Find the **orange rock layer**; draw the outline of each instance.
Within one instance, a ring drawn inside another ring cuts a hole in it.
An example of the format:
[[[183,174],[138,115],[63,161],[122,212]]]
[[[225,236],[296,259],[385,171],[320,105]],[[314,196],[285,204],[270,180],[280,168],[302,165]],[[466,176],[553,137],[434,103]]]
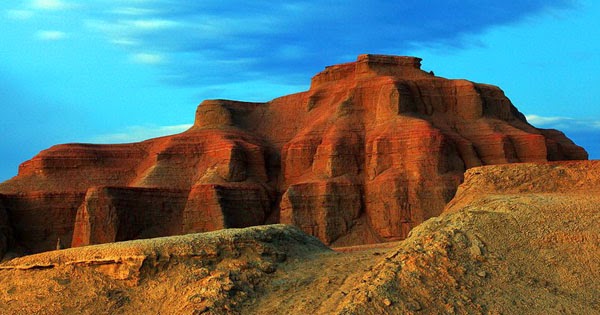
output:
[[[52,249],[58,238],[72,246],[280,222],[294,224],[328,244],[349,245],[403,239],[415,225],[439,214],[454,195],[466,169],[489,164],[587,159],[587,153],[558,131],[537,129],[530,125],[498,87],[461,80],[449,80],[421,71],[419,58],[360,54],[356,62],[328,67],[314,77],[308,91],[278,98],[266,103],[251,103],[222,100],[203,101],[198,108],[194,126],[184,133],[130,144],[112,145],[70,144],[52,147],[21,165],[18,176],[0,185],[0,249],[13,246],[29,253]]]

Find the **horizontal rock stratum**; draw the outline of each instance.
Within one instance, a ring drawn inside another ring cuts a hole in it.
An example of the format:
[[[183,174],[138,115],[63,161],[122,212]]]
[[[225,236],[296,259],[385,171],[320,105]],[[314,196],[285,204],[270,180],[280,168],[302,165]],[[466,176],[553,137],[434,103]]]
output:
[[[19,175],[0,185],[0,254],[8,248],[17,252],[34,253],[54,249],[59,238],[66,247],[275,223],[291,223],[328,244],[343,246],[404,239],[411,229],[428,218],[438,215],[454,195],[466,169],[481,165],[587,159],[587,153],[557,130],[538,129],[530,125],[498,87],[466,81],[441,78],[420,69],[420,58],[361,54],[355,62],[331,66],[315,76],[308,91],[281,97],[265,103],[252,103],[224,100],[207,100],[198,105],[194,126],[183,133],[130,144],[105,145],[79,144],[58,145],[43,151],[20,166]]]

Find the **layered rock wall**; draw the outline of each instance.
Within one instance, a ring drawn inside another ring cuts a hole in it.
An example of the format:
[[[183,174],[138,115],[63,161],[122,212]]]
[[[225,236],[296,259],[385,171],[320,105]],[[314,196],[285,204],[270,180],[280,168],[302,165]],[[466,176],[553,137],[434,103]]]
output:
[[[182,212],[186,204],[188,191],[160,188],[106,187],[95,187],[88,190],[82,203],[77,210],[72,241],[71,243],[73,247],[143,238],[149,238],[167,235],[174,235],[181,234]]]
[[[268,192],[263,186],[255,183],[230,183],[226,184],[201,184],[193,187],[189,195],[183,214],[183,233],[187,233],[211,231],[226,228],[236,228],[260,225],[264,224],[267,217],[271,212],[272,202]]]
[[[56,249],[60,240],[61,247],[70,245],[72,238],[77,210],[84,198],[85,193],[75,192],[31,192],[4,196],[4,205],[12,233],[12,237],[19,246],[19,250],[28,253],[34,253]]]
[[[0,191],[10,201],[7,212],[15,231],[16,241],[28,244],[38,242],[37,249],[48,249],[52,238],[59,235],[69,242],[75,225],[74,245],[143,237],[143,232],[101,235],[98,223],[109,217],[122,218],[118,226],[142,226],[163,220],[160,205],[168,203],[169,219],[165,219],[166,226],[151,235],[195,232],[280,222],[294,224],[328,244],[341,245],[403,239],[414,226],[440,213],[453,196],[467,168],[490,164],[587,159],[587,153],[558,131],[538,129],[530,125],[498,87],[461,80],[448,80],[420,70],[420,58],[371,55],[360,55],[356,62],[328,67],[312,79],[310,90],[278,98],[266,103],[251,103],[223,100],[205,101],[198,106],[194,127],[181,134],[125,145],[60,145],[44,151],[22,165],[18,177],[0,185]],[[22,223],[40,216],[34,210],[64,217],[61,224],[45,221],[26,227]],[[52,207],[40,195],[59,196]],[[142,189],[154,189],[157,195],[149,197]],[[35,241],[22,232],[26,230],[37,237]]]

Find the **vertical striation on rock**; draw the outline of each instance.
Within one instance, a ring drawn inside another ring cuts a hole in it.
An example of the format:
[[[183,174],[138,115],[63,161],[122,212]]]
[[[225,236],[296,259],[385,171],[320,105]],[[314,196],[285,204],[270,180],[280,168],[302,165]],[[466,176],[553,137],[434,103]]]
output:
[[[50,250],[58,237],[74,246],[144,237],[204,231],[279,222],[294,224],[328,244],[345,245],[403,239],[412,228],[430,217],[438,215],[454,195],[466,169],[489,164],[587,159],[587,153],[558,131],[538,129],[530,125],[498,87],[461,80],[451,80],[435,76],[420,69],[421,58],[361,54],[355,62],[331,66],[313,77],[309,91],[281,97],[265,103],[252,103],[224,100],[203,101],[198,107],[194,126],[184,133],[130,144],[116,145],[67,144],[53,147],[22,164],[18,176],[0,185],[0,193],[4,194],[6,212],[17,242],[33,251]]]
[[[94,187],[87,190],[84,200],[77,210],[74,226],[73,237],[71,244],[73,247],[143,238],[148,238],[181,234],[182,210],[186,203],[188,191],[163,188],[115,187]]]

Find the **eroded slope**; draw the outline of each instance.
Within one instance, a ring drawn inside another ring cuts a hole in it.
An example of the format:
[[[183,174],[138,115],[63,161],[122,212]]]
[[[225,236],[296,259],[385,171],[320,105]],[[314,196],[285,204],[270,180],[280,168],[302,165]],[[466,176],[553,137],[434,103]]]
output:
[[[313,255],[331,251],[315,239],[290,226],[276,225],[244,229],[230,229],[217,232],[98,245],[50,252],[18,258],[0,265],[0,306],[3,313],[12,314],[181,314],[197,314],[207,311],[219,314],[237,313],[242,305],[257,298],[265,289],[264,282],[283,262],[309,258]]]

